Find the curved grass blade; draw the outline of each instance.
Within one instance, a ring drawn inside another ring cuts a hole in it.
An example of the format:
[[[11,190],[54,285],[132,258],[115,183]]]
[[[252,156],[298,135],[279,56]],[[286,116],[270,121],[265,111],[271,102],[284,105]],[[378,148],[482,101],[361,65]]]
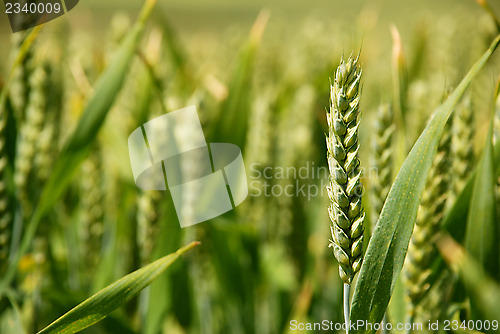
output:
[[[486,63],[497,47],[500,41],[499,35],[483,55],[473,66],[469,72],[445,102],[440,106],[412,149],[399,172],[387,198],[367,249],[364,263],[361,269],[354,293],[351,317],[351,324],[361,320],[373,324],[379,323],[382,319],[402,268],[412,233],[420,200],[431,165],[441,136],[445,125],[455,106],[472,80]],[[375,333],[364,327],[352,329],[351,333]]]
[[[200,242],[192,242],[192,243],[180,249],[176,252],[168,255],[132,273],[125,276],[84,301],[42,330],[37,334],[69,334],[78,332],[100,321],[113,311],[136,295],[143,289],[150,284],[169,266],[183,254],[197,246]]]
[[[19,259],[27,250],[41,220],[51,207],[57,202],[64,192],[79,166],[92,146],[97,134],[125,81],[129,67],[144,30],[146,22],[154,7],[156,0],[147,0],[136,23],[125,39],[112,62],[100,77],[94,88],[95,92],[87,104],[75,130],[65,144],[58,158],[55,163],[50,176],[41,193],[40,200],[32,217],[29,222],[16,258],[11,264],[6,274],[0,282],[0,296],[13,277]]]

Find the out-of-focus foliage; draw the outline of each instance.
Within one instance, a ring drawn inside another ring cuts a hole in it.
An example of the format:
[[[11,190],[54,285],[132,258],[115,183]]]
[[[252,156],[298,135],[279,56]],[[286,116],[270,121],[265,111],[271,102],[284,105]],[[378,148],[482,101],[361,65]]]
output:
[[[389,144],[381,140],[391,152],[391,171],[383,170],[384,176],[395,176],[445,95],[455,87],[496,36],[497,28],[490,14],[471,0],[407,2],[310,1],[237,3],[226,0],[158,2],[141,36],[133,26],[142,2],[105,2],[88,0],[63,17],[46,25],[22,54],[23,61],[15,67],[5,106],[0,113],[0,333],[31,333],[39,331],[79,303],[120,278],[196,240],[203,242],[145,289],[84,333],[236,333],[298,333],[290,326],[295,319],[299,323],[328,321],[342,325],[342,283],[338,275],[338,264],[328,248],[330,234],[328,213],[325,109],[329,104],[329,84],[341,57],[361,48],[360,62],[363,67],[359,156],[363,187],[371,193],[373,184],[379,185],[377,164],[370,157],[378,129],[374,126],[379,106],[391,103],[395,109]],[[249,185],[249,197],[240,206],[225,215],[181,230],[169,192],[148,192],[136,188],[130,167],[127,139],[132,131],[149,119],[189,105],[196,105],[208,141],[234,142],[242,148]],[[450,151],[451,188],[460,190],[449,199],[439,224],[469,251],[475,266],[483,266],[489,277],[456,275],[436,251],[429,264],[431,274],[421,307],[432,311],[418,319],[437,318],[485,319],[490,313],[469,308],[469,296],[476,301],[486,297],[471,287],[471,277],[498,285],[498,270],[489,271],[489,258],[498,259],[498,235],[487,245],[479,245],[480,234],[497,232],[499,220],[491,194],[499,194],[500,146],[491,144],[490,125],[499,59],[495,54],[472,83],[468,93],[474,116],[473,131],[467,148]],[[5,22],[0,22],[0,89],[4,88],[27,33],[10,34]],[[404,282],[398,281],[387,312],[389,322],[403,321],[406,303]],[[454,154],[471,150],[481,160],[473,161],[467,173],[453,174]],[[370,196],[364,196],[365,212],[377,212],[385,198],[378,198],[373,211]],[[366,216],[366,227],[375,226],[378,212]],[[448,293],[443,295],[443,277],[452,277]],[[365,228],[365,249],[370,239],[370,228]],[[500,15],[500,7],[491,0],[492,11]],[[99,96],[106,96],[105,104],[95,105]],[[45,214],[33,217],[42,204]],[[480,215],[488,221],[474,223]]]

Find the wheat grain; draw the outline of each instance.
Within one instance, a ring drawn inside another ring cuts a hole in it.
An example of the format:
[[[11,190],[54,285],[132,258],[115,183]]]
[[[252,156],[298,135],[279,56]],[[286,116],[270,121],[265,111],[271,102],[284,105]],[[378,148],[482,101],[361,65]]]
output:
[[[330,174],[330,180],[327,190],[330,201],[328,211],[332,223],[331,228],[332,239],[330,245],[339,264],[340,277],[345,284],[350,284],[354,276],[360,269],[362,261],[364,221],[365,215],[362,205],[362,196],[363,188],[360,180],[361,174],[358,156],[359,146],[358,133],[360,110],[359,111],[361,69],[358,64],[359,55],[355,60],[352,56],[346,61],[342,60],[336,72],[335,78],[331,88],[331,105],[327,117],[329,132],[327,138],[327,156]]]

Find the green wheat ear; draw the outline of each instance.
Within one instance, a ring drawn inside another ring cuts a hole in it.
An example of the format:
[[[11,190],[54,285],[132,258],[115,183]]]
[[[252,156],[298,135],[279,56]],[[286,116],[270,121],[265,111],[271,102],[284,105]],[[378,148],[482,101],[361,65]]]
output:
[[[359,146],[358,133],[360,110],[359,111],[361,69],[358,64],[359,54],[357,58],[350,57],[347,61],[342,60],[336,72],[334,81],[331,85],[331,101],[330,109],[327,113],[329,132],[326,140],[327,144],[327,154],[330,176],[330,181],[327,190],[330,201],[328,211],[332,223],[331,228],[332,238],[330,246],[333,250],[334,254],[340,265],[339,270],[342,281],[346,284],[351,284],[354,276],[360,269],[362,261],[364,221],[365,213],[362,204],[362,197],[363,187],[360,181],[361,171],[359,167],[360,163],[358,157]]]
[[[32,70],[32,74],[29,80],[29,87],[30,91],[23,121],[20,126],[20,138],[17,146],[15,170],[14,171],[14,179],[23,214],[25,218],[31,215],[36,197],[34,193],[33,184],[38,181],[37,168],[34,168],[37,151],[47,111],[51,86],[50,76],[51,64],[41,58],[39,59],[33,59]]]
[[[377,176],[372,180],[371,191],[371,198],[372,214],[371,219],[372,225],[372,229],[377,221],[386,198],[392,184],[393,154],[392,143],[395,131],[394,114],[391,104],[385,104],[380,106],[377,112],[375,121],[372,156],[372,162],[377,171]]]
[[[11,102],[15,117],[18,122],[23,122],[26,114],[26,110],[30,95],[30,77],[33,75],[32,66],[34,51],[31,45],[26,55],[26,56],[20,65],[16,67],[13,74],[14,75],[9,92],[10,103]],[[15,59],[22,45],[29,33],[25,32],[14,33],[12,37],[12,45],[11,58]]]
[[[104,174],[102,153],[98,145],[95,145],[87,159],[82,163],[81,170],[81,180],[80,184],[81,200],[80,199],[82,214],[82,224],[81,235],[86,268],[91,274],[94,267],[98,264],[102,246],[102,241],[104,230],[105,208],[105,193],[103,188]]]
[[[5,136],[6,136],[5,130],[6,124],[6,110],[0,106],[0,274],[2,274],[6,266],[8,257],[11,238],[11,230],[13,226],[13,216],[10,209],[10,200],[7,188],[6,173],[8,162],[8,158],[6,148]]]
[[[473,146],[475,130],[474,123],[474,112],[471,100],[469,96],[467,96],[462,104],[457,109],[453,119],[452,151],[454,156],[453,165],[453,175],[454,173],[452,192],[453,198],[456,198],[460,193],[464,187],[468,177],[473,167],[474,155],[474,150]]]

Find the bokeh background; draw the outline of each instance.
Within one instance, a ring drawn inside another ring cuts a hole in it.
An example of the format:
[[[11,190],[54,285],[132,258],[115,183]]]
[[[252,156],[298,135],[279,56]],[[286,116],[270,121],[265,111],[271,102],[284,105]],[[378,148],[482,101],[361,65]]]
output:
[[[97,137],[94,147],[79,169],[68,190],[41,225],[27,254],[22,256],[9,300],[0,299],[0,333],[33,333],[42,328],[88,296],[126,274],[196,239],[203,244],[185,256],[136,298],[84,333],[257,333],[261,334],[290,333],[289,320],[342,323],[342,285],[338,275],[338,265],[328,247],[330,236],[326,190],[325,108],[329,106],[330,79],[341,58],[360,51],[363,75],[360,165],[366,170],[363,180],[367,194],[377,171],[371,160],[375,113],[381,104],[394,102],[398,64],[403,64],[407,117],[404,132],[393,140],[395,173],[434,110],[496,36],[496,25],[489,14],[473,0],[419,1],[224,1],[220,0],[190,1],[159,1],[122,90]],[[44,25],[12,88],[3,159],[12,170],[8,209],[1,214],[10,218],[9,225],[0,227],[3,263],[18,246],[25,226],[62,145],[72,132],[95,83],[139,13],[142,1],[107,1],[87,0],[63,17]],[[148,119],[193,104],[197,107],[208,142],[233,142],[243,150],[250,188],[249,198],[233,212],[192,227],[180,229],[169,193],[141,191],[134,184],[127,148],[128,134]],[[475,137],[471,144],[477,153],[484,142],[499,63],[496,55],[474,82],[468,93],[475,111]],[[25,33],[13,35],[3,12],[0,21],[0,85],[6,79]],[[30,113],[30,93],[45,96],[44,107]],[[367,241],[374,216],[367,214]],[[492,9],[500,15],[500,3],[491,0]],[[294,196],[280,194],[288,185]],[[369,196],[364,197],[366,211],[370,213]],[[299,169],[309,172],[303,177],[298,174]]]

